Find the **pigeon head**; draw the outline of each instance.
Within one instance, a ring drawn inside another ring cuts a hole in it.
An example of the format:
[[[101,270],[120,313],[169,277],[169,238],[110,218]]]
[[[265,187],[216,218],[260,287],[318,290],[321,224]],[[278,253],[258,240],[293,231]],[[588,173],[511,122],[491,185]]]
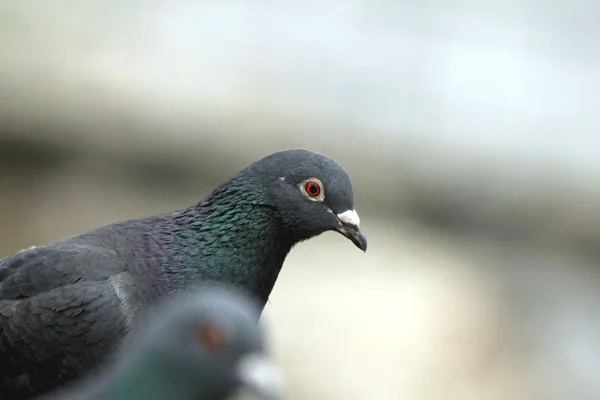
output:
[[[264,333],[257,321],[260,314],[258,306],[249,298],[244,296],[239,292],[217,287],[202,286],[198,290],[163,304],[163,310],[152,314],[151,321],[141,328],[141,337],[132,335],[142,355],[141,363],[155,369],[159,370],[183,398],[187,395],[199,399],[225,398],[240,389],[245,389],[255,393],[260,399],[269,400],[279,399],[282,382],[278,370],[270,360],[266,347]]]
[[[266,201],[277,210],[284,227],[299,240],[305,240],[327,231],[337,231],[353,242],[360,250],[367,251],[367,239],[360,227],[360,219],[354,207],[354,194],[351,180],[342,166],[332,159],[320,154],[305,149],[293,149],[274,153],[257,161],[242,171],[242,175],[250,174],[254,178],[259,180],[266,193]]]

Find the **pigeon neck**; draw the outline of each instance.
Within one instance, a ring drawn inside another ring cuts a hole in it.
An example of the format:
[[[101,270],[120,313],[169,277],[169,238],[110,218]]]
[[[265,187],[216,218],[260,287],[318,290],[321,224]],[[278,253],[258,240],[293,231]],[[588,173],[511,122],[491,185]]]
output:
[[[173,375],[173,371],[168,369],[168,365],[162,365],[154,360],[148,359],[142,360],[132,360],[135,361],[123,365],[115,371],[113,377],[105,387],[100,390],[101,398],[116,400],[128,400],[132,399],[157,400],[179,399],[186,400],[198,400],[198,394],[193,389],[197,384],[185,384],[185,382],[172,382],[177,380],[176,376],[168,380],[164,378]]]
[[[190,284],[201,281],[212,280],[230,283],[248,291],[265,305],[288,253],[297,241],[283,226],[276,208],[268,203],[260,191],[247,189],[235,184],[228,183],[215,191],[212,195],[191,208],[173,214],[173,219],[175,236],[173,240],[175,245],[170,248],[168,271],[184,275],[182,279],[171,279],[174,285],[173,289],[181,289]]]

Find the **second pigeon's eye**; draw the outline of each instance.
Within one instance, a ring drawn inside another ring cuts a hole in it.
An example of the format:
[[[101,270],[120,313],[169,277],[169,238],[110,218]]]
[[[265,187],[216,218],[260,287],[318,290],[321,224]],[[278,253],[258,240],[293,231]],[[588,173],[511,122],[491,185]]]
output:
[[[324,197],[323,188],[321,183],[318,179],[314,178],[310,178],[309,180],[304,181],[301,187],[303,193],[311,200],[319,201],[323,201]]]
[[[219,327],[210,325],[211,326],[204,326],[199,329],[197,338],[199,344],[210,352],[215,352],[219,350],[226,345],[226,341],[225,334]]]

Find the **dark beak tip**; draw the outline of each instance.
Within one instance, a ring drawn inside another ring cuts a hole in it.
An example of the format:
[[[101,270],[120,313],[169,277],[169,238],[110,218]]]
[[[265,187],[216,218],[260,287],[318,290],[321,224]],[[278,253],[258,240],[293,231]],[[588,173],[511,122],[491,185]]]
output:
[[[348,239],[354,243],[354,245],[365,253],[366,253],[368,241],[362,230],[357,226],[343,225],[335,229],[340,233]]]
[[[367,250],[367,240],[365,236],[363,235],[362,234],[359,238],[357,246],[360,250],[361,249],[365,254]]]
[[[347,236],[355,245],[357,247],[365,253],[366,253],[368,242],[366,237],[360,228],[358,228],[354,230],[349,230]]]

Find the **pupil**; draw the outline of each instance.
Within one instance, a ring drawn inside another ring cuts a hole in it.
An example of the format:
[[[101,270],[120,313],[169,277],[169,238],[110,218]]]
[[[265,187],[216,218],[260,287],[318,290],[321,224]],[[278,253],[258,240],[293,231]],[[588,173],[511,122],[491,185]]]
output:
[[[317,189],[316,185],[312,184],[309,187],[309,192],[314,195],[317,194],[318,188]]]

